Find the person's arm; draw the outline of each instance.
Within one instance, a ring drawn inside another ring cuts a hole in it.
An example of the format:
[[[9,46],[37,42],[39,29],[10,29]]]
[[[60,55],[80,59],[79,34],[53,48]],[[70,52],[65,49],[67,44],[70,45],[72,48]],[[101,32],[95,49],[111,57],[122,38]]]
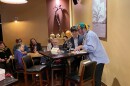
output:
[[[0,62],[4,62],[5,60],[0,58]]]
[[[50,51],[52,47],[51,43],[48,43],[47,47],[47,51]]]
[[[73,50],[75,51],[81,51],[79,50],[83,49],[83,45],[80,45]]]
[[[11,51],[8,47],[7,50],[6,49],[5,53],[8,59],[12,54]]]
[[[29,50],[27,46],[25,44],[24,46],[24,50],[27,54],[29,51]]]
[[[42,51],[42,47],[40,43],[38,43],[37,46],[37,51]]]
[[[19,66],[23,66],[22,59],[23,55],[20,51],[17,55],[18,63],[21,65]]]
[[[94,52],[96,50],[97,46],[97,38],[94,36],[88,36],[87,41],[86,39],[84,46],[83,44],[82,49],[86,50],[88,52]]]

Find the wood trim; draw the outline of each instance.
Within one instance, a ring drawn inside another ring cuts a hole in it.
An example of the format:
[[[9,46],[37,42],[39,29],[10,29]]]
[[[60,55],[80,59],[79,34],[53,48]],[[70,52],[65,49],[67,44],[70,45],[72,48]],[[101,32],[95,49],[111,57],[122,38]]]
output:
[[[101,82],[102,86],[108,86],[103,82]]]

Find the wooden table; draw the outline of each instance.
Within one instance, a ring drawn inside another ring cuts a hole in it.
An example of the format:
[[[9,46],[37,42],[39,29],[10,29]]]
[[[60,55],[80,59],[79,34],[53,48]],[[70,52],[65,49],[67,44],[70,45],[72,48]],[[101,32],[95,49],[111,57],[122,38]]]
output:
[[[14,78],[8,77],[7,76],[4,80],[0,81],[0,86],[11,86],[17,83],[18,81],[19,80]]]
[[[69,73],[71,69],[71,63],[70,58],[74,57],[78,56],[76,57],[80,56],[87,55],[87,52],[83,51],[78,52],[70,51],[72,52],[66,51],[62,51],[61,53],[57,54],[52,54],[51,51],[45,51],[47,52],[40,51],[39,53],[47,57],[51,60],[54,61],[52,60],[61,59],[67,59],[69,66]]]
[[[55,59],[53,60],[60,59],[68,59],[72,57],[78,56],[87,55],[87,52],[83,51],[78,52],[70,51],[72,52],[66,51],[61,51],[60,53],[56,54],[52,54],[51,51],[45,51],[47,52],[40,51],[39,53],[50,58],[51,59]]]
[[[32,58],[39,57],[43,57],[43,55],[41,55],[41,54],[37,52],[38,53],[28,53],[28,56],[29,54]]]
[[[71,57],[75,57],[78,56],[76,57],[80,56],[87,55],[87,52],[82,51],[84,52],[78,52],[70,51],[72,52],[66,51],[62,51],[57,54],[52,54],[51,51],[45,51],[47,52],[40,51],[39,53],[47,57],[51,60],[54,61],[52,60],[61,59],[67,59],[69,67],[68,73],[69,72],[70,74],[71,70],[71,63],[70,59]],[[53,86],[53,78],[52,80],[52,86]]]

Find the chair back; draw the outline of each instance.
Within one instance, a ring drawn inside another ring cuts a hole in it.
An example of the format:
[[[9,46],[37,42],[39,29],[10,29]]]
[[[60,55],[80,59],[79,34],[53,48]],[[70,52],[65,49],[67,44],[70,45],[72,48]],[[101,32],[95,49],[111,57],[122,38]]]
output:
[[[23,70],[23,66],[22,68],[18,63],[18,60],[16,59],[12,59],[13,69],[13,70],[17,71],[21,70],[19,71]]]
[[[83,65],[80,78],[81,81],[86,81],[92,79],[94,79],[95,73],[97,62],[95,61],[89,61],[91,62],[87,62],[87,63]]]
[[[24,67],[25,72],[26,70],[27,69],[31,67],[34,66],[33,60],[32,59],[30,55],[27,55],[22,58],[22,59]]]

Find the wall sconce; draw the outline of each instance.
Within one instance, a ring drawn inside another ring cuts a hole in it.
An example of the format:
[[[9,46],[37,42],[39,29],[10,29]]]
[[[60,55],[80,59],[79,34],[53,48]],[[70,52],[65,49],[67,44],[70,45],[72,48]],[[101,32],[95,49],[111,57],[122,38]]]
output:
[[[18,23],[18,17],[15,17],[14,20],[15,23]]]
[[[0,0],[1,2],[9,4],[24,4],[28,2],[27,0]]]
[[[58,9],[62,9],[60,4],[60,0],[56,0],[56,4],[55,8]]]
[[[59,6],[60,2],[59,0],[56,0],[56,5]]]

